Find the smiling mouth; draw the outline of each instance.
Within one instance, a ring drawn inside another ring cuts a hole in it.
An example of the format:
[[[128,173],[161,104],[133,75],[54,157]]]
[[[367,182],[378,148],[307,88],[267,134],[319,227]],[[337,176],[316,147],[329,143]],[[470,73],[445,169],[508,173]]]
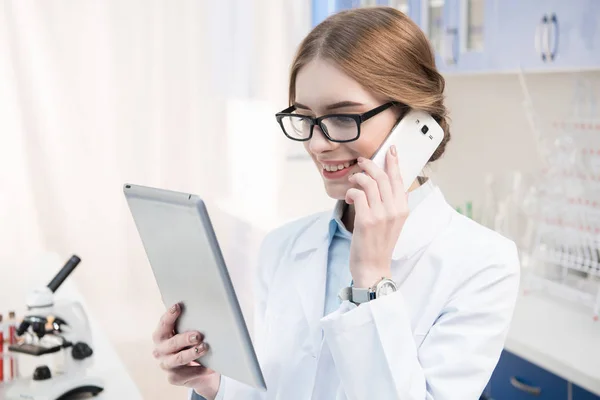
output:
[[[356,164],[357,160],[353,160],[340,164],[336,165],[324,164],[322,166],[324,170],[330,172],[334,172],[342,170],[346,168],[348,168],[355,164]]]

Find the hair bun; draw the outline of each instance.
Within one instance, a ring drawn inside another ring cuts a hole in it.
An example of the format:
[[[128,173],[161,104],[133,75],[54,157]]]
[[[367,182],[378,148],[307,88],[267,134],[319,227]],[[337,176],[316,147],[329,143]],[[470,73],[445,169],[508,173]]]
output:
[[[451,140],[450,126],[447,115],[443,115],[439,116],[433,116],[444,131],[444,136],[440,144],[434,152],[429,161],[429,162],[433,162],[439,159],[444,154],[447,144]]]

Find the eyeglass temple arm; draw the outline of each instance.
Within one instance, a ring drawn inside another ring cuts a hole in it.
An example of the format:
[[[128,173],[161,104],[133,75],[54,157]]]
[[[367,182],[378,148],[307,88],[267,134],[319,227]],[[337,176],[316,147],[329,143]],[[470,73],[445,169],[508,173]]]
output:
[[[382,112],[388,108],[399,104],[398,102],[388,102],[376,108],[361,115],[361,121],[363,122],[378,114]]]

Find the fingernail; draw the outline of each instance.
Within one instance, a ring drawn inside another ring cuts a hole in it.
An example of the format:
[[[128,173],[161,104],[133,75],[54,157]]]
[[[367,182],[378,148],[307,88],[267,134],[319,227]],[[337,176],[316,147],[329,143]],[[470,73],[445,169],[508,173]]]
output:
[[[170,309],[170,311],[172,314],[176,313],[178,308],[178,304],[174,304]]]
[[[362,157],[359,157],[357,160],[358,163],[361,163],[365,161],[366,160]]]
[[[205,343],[203,343],[198,346],[199,348],[199,350],[203,351],[207,350],[207,344]]]
[[[195,343],[198,342],[199,338],[200,337],[196,334],[192,334],[194,335],[191,335],[189,339],[191,343]]]
[[[392,155],[395,156],[397,155],[397,153],[395,145],[392,145],[390,149]]]

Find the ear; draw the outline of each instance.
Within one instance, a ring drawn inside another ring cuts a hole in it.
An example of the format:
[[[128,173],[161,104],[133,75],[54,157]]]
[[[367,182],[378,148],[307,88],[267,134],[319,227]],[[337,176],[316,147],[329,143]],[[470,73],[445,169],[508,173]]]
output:
[[[393,110],[396,116],[396,122],[397,122],[405,116],[410,110],[410,106],[400,102],[396,102],[398,103],[393,107]]]

